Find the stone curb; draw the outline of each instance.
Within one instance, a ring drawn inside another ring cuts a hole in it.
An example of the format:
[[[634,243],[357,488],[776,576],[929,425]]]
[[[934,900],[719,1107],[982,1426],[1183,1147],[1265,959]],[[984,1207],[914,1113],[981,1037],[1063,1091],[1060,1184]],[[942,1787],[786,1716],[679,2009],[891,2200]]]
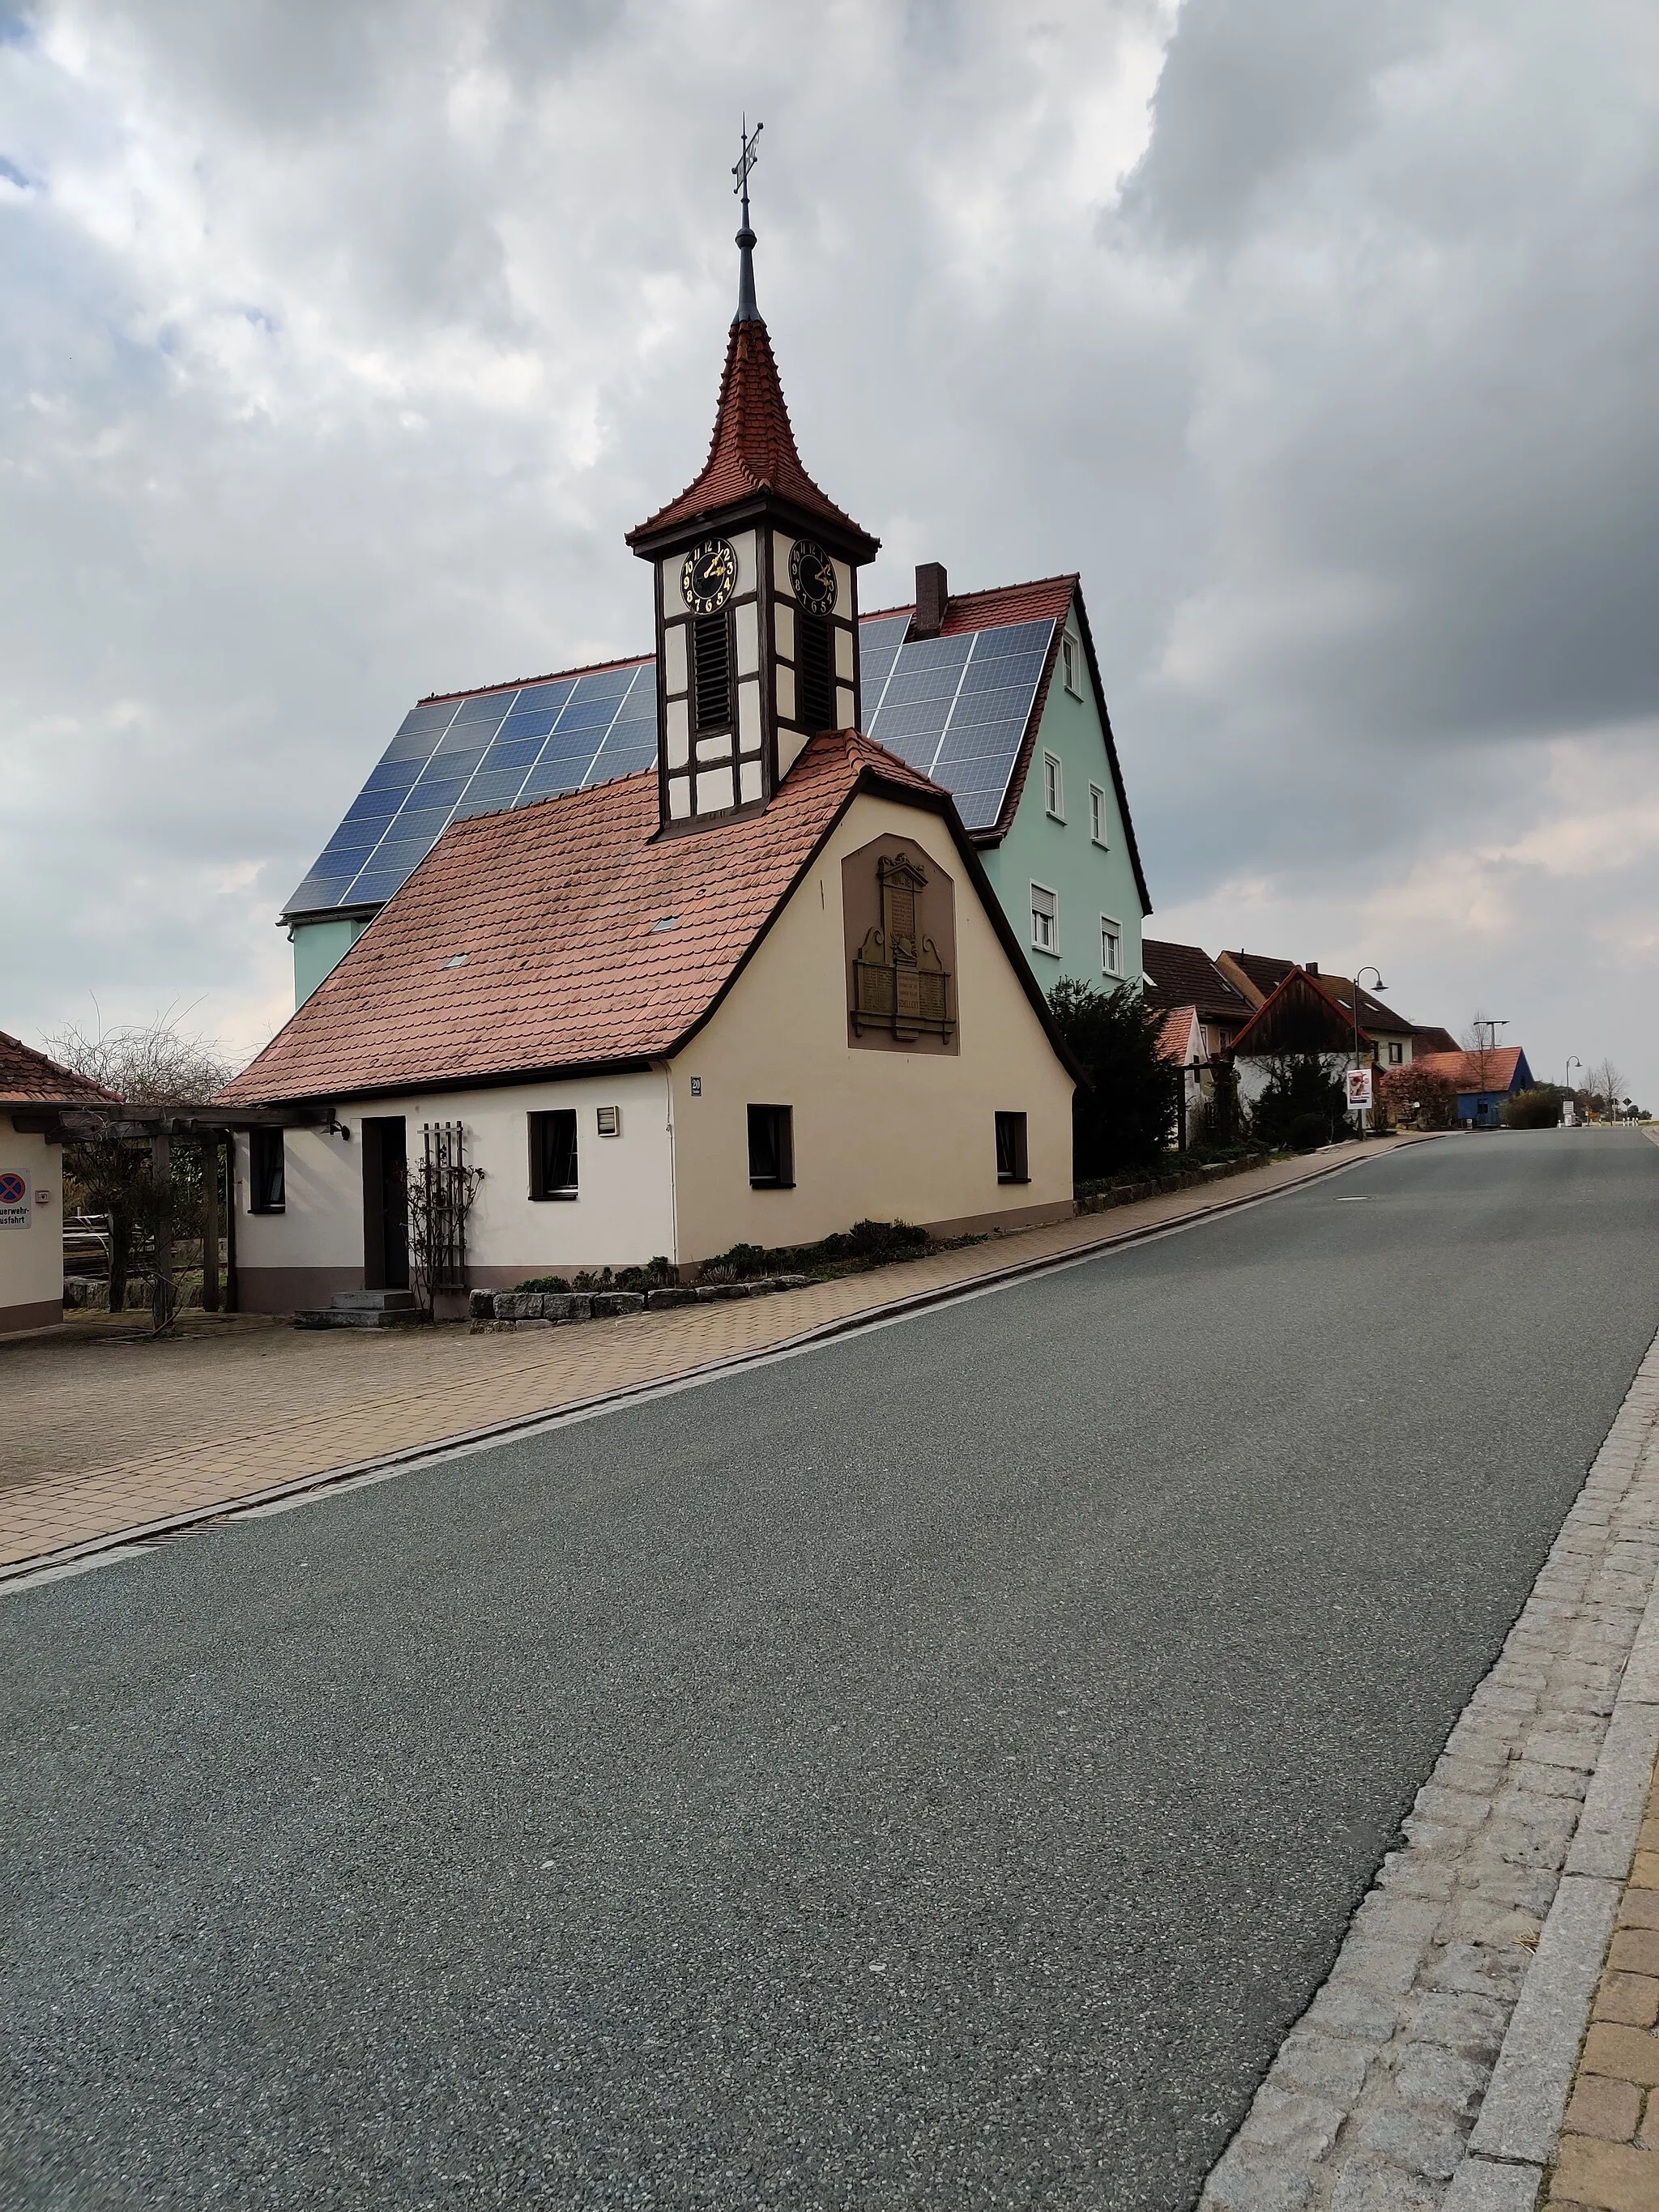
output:
[[[1530,2212],[1558,2137],[1623,1889],[1631,1870],[1659,1745],[1659,1584],[1655,1584],[1626,1667],[1561,1882],[1510,2021],[1469,2144],[1469,2155],[1445,2199],[1445,2212],[1476,2212],[1490,2201],[1511,2202]],[[1513,2194],[1507,2200],[1489,2197],[1500,2174]]]
[[[1390,1852],[1355,1915],[1328,1978],[1286,2036],[1237,2133],[1204,2185],[1200,2212],[1532,2212],[1553,2149],[1641,1820],[1659,1734],[1659,1335],[1655,1336],[1498,1659],[1462,1713],[1404,1824],[1405,1846]]]
[[[869,1327],[883,1325],[945,1304],[1079,1264],[1105,1254],[1186,1231],[1224,1215],[1266,1204],[1389,1154],[1363,1151],[1267,1191],[1218,1199],[1173,1219],[1110,1231],[1082,1243],[859,1310],[769,1345],[491,1424],[483,1425],[392,1453],[312,1473],[179,1513],[156,1517],[0,1566],[0,1595],[39,1579],[52,1579],[80,1563],[95,1564],[102,1554],[122,1555],[164,1537],[305,1495],[405,1471],[439,1458],[592,1416],[644,1398],[738,1371]],[[1437,1141],[1431,1135],[1407,1139],[1407,1144]]]

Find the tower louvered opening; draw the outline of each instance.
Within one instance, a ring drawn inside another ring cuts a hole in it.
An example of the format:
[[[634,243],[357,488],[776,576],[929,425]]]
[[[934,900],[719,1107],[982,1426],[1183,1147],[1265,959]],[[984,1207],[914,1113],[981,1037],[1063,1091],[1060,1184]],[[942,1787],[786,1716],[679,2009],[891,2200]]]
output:
[[[797,717],[799,726],[813,734],[835,726],[831,625],[824,617],[803,612],[797,615]]]
[[[732,699],[732,654],[730,616],[726,611],[697,617],[693,627],[694,693],[696,725],[699,731],[730,728],[733,719]]]

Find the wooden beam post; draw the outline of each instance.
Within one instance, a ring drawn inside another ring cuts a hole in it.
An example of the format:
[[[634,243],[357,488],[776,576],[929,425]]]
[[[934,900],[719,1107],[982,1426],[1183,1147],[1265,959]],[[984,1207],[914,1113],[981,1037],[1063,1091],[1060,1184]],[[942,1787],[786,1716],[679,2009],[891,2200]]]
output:
[[[201,1162],[203,1182],[203,1274],[202,1303],[204,1312],[216,1313],[220,1310],[219,1227],[218,1183],[219,1180],[220,1140],[216,1135],[204,1136],[201,1145]]]
[[[170,1212],[171,1205],[170,1135],[158,1133],[150,1139],[151,1172],[155,1212],[154,1255],[151,1295],[152,1327],[157,1334],[169,1326],[173,1314],[173,1249]]]

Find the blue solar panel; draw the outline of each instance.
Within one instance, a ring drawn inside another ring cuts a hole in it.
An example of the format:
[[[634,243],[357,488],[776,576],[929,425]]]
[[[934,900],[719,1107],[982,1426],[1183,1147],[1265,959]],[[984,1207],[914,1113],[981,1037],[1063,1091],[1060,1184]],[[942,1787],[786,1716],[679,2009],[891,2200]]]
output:
[[[464,725],[499,722],[515,703],[516,694],[503,691],[471,697],[463,701],[455,710],[454,725]]]
[[[907,641],[908,616],[875,618],[860,624],[860,646],[864,725],[868,733],[951,791],[964,820],[970,828],[988,827],[997,818],[1031,713],[1054,625],[1047,620],[925,640]]]

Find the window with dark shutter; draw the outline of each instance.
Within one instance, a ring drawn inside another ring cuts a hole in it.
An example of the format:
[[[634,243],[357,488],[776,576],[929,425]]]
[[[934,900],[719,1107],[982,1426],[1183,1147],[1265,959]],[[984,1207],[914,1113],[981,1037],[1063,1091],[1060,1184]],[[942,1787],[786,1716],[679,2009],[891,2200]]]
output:
[[[729,615],[725,611],[697,617],[693,626],[694,691],[696,726],[699,730],[726,729],[732,726],[732,643]]]
[[[531,1113],[528,1116],[530,1141],[531,1198],[537,1200],[575,1199],[578,1193],[577,1117],[575,1110],[568,1109]]]
[[[793,1113],[789,1105],[750,1105],[747,1108],[750,1180],[755,1188],[788,1188],[793,1186]]]
[[[254,1128],[250,1133],[250,1211],[256,1213],[275,1213],[285,1211],[285,1153],[284,1132],[280,1128]]]
[[[797,614],[797,726],[813,734],[835,726],[832,628],[827,618],[803,612]]]
[[[1023,1183],[1029,1182],[1027,1147],[1027,1115],[1024,1112],[997,1111],[994,1117],[997,1170],[999,1182]]]

